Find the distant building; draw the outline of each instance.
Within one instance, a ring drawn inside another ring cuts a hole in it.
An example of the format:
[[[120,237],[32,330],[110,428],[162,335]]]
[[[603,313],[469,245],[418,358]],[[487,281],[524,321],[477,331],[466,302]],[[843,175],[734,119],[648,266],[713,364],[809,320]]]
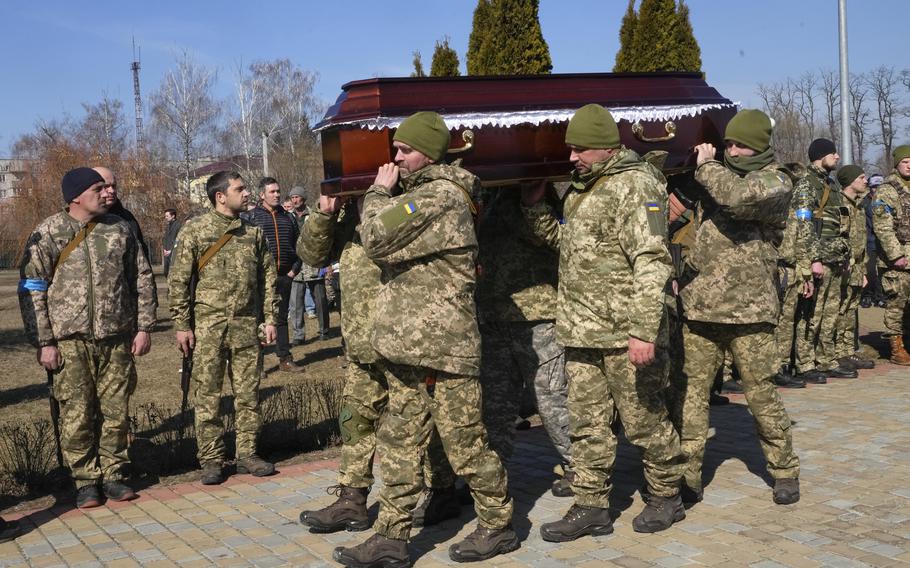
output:
[[[195,203],[208,205],[209,201],[205,191],[205,186],[208,179],[217,172],[227,170],[235,170],[242,173],[246,173],[246,157],[239,155],[206,164],[191,171],[190,192],[190,199]],[[253,157],[250,162],[250,169],[255,172],[262,172],[262,159],[258,157]],[[247,179],[246,182],[252,194],[256,194],[255,185],[258,181],[258,179]]]
[[[25,165],[23,160],[14,158],[0,158],[0,200],[5,200],[16,196],[15,184],[24,176]]]

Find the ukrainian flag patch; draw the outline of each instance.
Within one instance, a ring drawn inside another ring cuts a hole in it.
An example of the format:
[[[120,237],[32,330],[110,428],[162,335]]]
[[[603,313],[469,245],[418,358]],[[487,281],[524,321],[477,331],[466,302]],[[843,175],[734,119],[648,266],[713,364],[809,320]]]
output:
[[[405,210],[406,214],[410,215],[414,213],[416,211],[416,207],[414,203],[413,202],[409,202],[403,205]]]
[[[649,212],[660,212],[660,207],[658,203],[654,202],[648,202],[650,203],[646,203],[646,207]]]
[[[798,208],[795,213],[797,220],[807,221],[812,220],[813,216],[811,209],[805,208]]]

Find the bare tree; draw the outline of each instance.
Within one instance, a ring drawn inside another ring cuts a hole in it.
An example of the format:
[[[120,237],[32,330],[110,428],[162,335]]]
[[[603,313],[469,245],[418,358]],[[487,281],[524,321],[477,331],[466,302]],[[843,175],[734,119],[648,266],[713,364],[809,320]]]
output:
[[[870,138],[873,143],[881,145],[883,149],[884,163],[878,164],[885,170],[890,164],[890,160],[895,134],[895,118],[900,112],[900,106],[901,100],[898,91],[898,77],[894,68],[883,65],[867,73],[866,80],[874,100],[878,129]]]
[[[758,93],[763,102],[764,109],[774,120],[774,146],[778,158],[785,162],[800,162],[805,160],[805,152],[814,130],[814,125],[811,121],[814,113],[814,106],[811,80],[801,87],[798,82],[788,78],[782,83],[759,84]],[[800,92],[800,88],[809,88],[807,92]]]
[[[832,70],[820,70],[821,85],[820,89],[824,105],[825,115],[825,125],[829,139],[833,141],[837,147],[840,142],[840,85],[839,76]]]
[[[800,78],[792,83],[792,88],[794,91],[794,99],[797,105],[796,110],[801,120],[802,124],[803,133],[810,141],[815,138],[816,119],[815,100],[818,82],[817,78],[813,72],[807,71],[800,76]]]
[[[852,146],[856,164],[865,165],[865,151],[867,144],[868,129],[872,121],[868,107],[869,87],[865,74],[851,74],[849,80],[849,90],[851,95],[849,103],[850,115],[850,128],[852,136]]]
[[[122,101],[110,98],[105,92],[101,101],[95,104],[83,103],[86,115],[78,126],[78,140],[83,143],[91,156],[102,164],[113,166],[120,158],[126,147],[127,136],[126,121],[122,108]]]
[[[217,75],[215,71],[202,66],[191,59],[185,50],[176,60],[176,68],[167,73],[158,89],[151,97],[152,118],[154,123],[170,135],[177,145],[181,158],[181,171],[185,191],[189,192],[191,174],[195,161],[207,141],[207,133],[211,132],[220,112],[219,106],[213,98],[211,92]]]

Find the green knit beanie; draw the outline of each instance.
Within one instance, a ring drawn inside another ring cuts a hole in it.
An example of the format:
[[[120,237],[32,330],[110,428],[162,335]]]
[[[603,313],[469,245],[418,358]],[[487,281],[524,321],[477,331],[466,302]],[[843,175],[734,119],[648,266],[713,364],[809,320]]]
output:
[[[609,111],[601,105],[593,104],[588,104],[576,111],[570,120],[567,129],[565,139],[566,144],[587,149],[611,149],[620,147],[620,140],[618,127],[616,122]]]
[[[892,153],[893,161],[895,168],[903,159],[910,158],[910,145],[901,145],[894,149]]]
[[[760,153],[766,151],[770,146],[772,126],[770,118],[764,112],[754,109],[745,109],[738,112],[727,124],[724,139],[734,141]]]
[[[846,188],[856,180],[860,176],[865,174],[864,170],[859,166],[850,164],[842,167],[838,170],[836,176],[841,188]]]
[[[450,132],[443,119],[439,114],[431,111],[422,111],[414,114],[405,119],[396,130],[393,139],[404,143],[435,161],[441,160],[445,155],[449,147],[450,139]]]

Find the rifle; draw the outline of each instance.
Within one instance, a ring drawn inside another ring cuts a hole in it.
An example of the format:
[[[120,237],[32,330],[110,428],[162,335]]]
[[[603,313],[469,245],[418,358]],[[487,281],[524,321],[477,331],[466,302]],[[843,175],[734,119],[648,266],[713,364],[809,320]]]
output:
[[[59,403],[55,396],[53,391],[54,375],[53,371],[47,370],[47,383],[49,391],[49,398],[51,419],[54,433],[56,452],[56,457],[58,465],[61,469],[66,469],[62,452],[60,437],[60,429],[59,425],[60,415],[60,408]]]
[[[188,408],[188,400],[192,373],[193,365],[193,354],[191,350],[188,355],[183,355],[182,359],[180,383],[182,392],[181,407],[181,429],[185,428],[186,424]],[[194,273],[190,279],[189,288],[191,300],[190,317],[190,329],[194,331],[195,329],[192,305],[192,301],[195,297],[195,290],[198,279],[198,275]]]

